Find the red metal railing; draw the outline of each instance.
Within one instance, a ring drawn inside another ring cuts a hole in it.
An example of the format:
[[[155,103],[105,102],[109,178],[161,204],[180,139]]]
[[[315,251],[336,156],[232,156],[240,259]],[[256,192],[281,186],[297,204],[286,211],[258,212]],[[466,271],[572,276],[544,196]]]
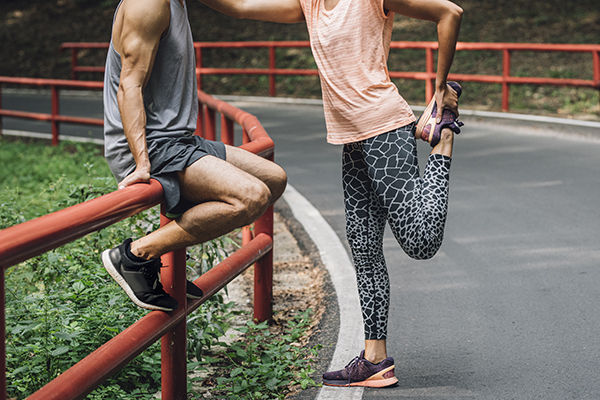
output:
[[[59,93],[61,89],[75,89],[102,90],[103,86],[103,82],[89,81],[71,81],[52,79],[18,78],[19,77],[0,77],[0,134],[2,129],[2,116],[36,120],[41,121],[49,121],[51,124],[52,144],[57,145],[59,141],[59,123],[71,123],[98,126],[103,126],[103,119],[77,117],[60,115],[60,104]],[[25,85],[39,87],[49,87],[51,90],[51,114],[2,109],[1,99],[2,95],[2,84]]]
[[[502,70],[502,75],[464,74],[456,73],[450,74],[449,79],[467,82],[476,82],[502,85],[502,111],[510,111],[510,85],[521,84],[567,86],[600,89],[600,45],[555,44],[507,43],[478,43],[458,42],[456,51],[499,51],[503,53]],[[309,41],[300,41],[260,42],[199,42],[195,43],[197,62],[198,85],[201,89],[202,76],[212,74],[236,74],[267,75],[269,79],[269,92],[271,96],[276,96],[276,76],[292,75],[299,76],[318,75],[317,69],[292,69],[276,67],[276,48],[304,48],[309,47]],[[593,78],[589,80],[583,79],[550,78],[542,77],[519,77],[511,76],[511,54],[518,51],[524,51],[580,53],[590,53],[592,57]],[[269,48],[269,68],[213,68],[203,67],[203,57],[202,50],[211,48]],[[433,96],[435,75],[434,52],[438,47],[438,42],[391,42],[391,49],[418,49],[425,50],[426,71],[389,71],[390,77],[394,78],[414,80],[421,80],[426,82],[426,102]],[[103,67],[82,67],[77,64],[77,53],[78,49],[101,48],[108,49],[108,43],[63,43],[60,50],[71,49],[72,53],[72,68],[74,80],[77,72],[103,72]]]
[[[166,400],[182,400],[187,398],[186,349],[186,316],[252,264],[255,264],[255,289],[254,318],[263,321],[271,318],[273,210],[271,206],[255,224],[254,239],[246,233],[243,247],[195,281],[205,294],[202,299],[187,301],[185,294],[185,249],[163,255],[161,278],[164,288],[179,302],[180,307],[172,313],[151,312],[28,398],[32,400],[59,400],[81,399],[161,337],[162,367],[162,398]],[[0,393],[6,397],[6,366],[4,296],[4,273],[7,268],[100,229],[160,203],[163,189],[157,181],[151,180],[149,184],[137,184],[95,199],[0,231],[0,329],[2,336],[0,347]],[[198,123],[197,134],[208,137],[216,137],[215,125],[208,122],[219,112],[225,122],[222,126],[221,137],[226,141],[233,143],[235,121],[243,128],[243,148],[269,159],[273,158],[274,144],[255,117],[199,91],[202,116],[209,116]],[[161,225],[169,220],[161,214]],[[63,88],[63,82],[52,82]],[[70,82],[71,87],[78,87]]]

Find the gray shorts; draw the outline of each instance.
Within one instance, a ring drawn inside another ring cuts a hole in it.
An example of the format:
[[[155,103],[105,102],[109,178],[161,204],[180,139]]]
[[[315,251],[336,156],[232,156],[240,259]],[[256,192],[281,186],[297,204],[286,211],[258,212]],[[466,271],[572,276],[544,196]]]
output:
[[[221,142],[211,141],[195,135],[188,136],[147,139],[151,168],[151,177],[159,181],[163,188],[167,217],[174,218],[182,214],[196,204],[182,197],[177,172],[182,171],[204,156],[211,155],[226,161],[226,152],[225,145]]]

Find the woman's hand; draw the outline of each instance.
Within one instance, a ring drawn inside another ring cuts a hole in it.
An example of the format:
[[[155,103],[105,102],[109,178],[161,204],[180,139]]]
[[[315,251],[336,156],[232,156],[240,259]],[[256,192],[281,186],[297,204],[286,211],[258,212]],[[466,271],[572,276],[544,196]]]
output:
[[[442,114],[444,110],[448,110],[454,113],[457,118],[459,114],[458,109],[458,95],[456,91],[451,87],[445,83],[444,87],[439,88],[436,90],[435,97],[438,112],[436,116],[436,122],[440,123],[442,118]]]

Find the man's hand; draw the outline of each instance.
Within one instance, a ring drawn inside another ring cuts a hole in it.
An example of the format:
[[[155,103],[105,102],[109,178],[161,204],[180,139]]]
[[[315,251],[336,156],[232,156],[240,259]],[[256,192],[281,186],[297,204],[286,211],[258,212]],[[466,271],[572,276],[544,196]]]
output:
[[[137,168],[135,170],[119,183],[119,189],[123,189],[128,186],[138,183],[148,183],[150,179],[150,169],[141,168]]]

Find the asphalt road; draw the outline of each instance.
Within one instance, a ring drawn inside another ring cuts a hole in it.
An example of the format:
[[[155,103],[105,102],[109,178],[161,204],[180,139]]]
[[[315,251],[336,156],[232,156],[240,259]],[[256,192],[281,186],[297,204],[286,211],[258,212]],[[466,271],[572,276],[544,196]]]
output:
[[[466,126],[456,140],[451,176],[449,213],[443,246],[436,257],[428,261],[414,261],[405,256],[389,232],[385,235],[386,255],[392,286],[388,350],[395,359],[399,386],[383,390],[364,390],[363,399],[542,399],[547,400],[600,399],[600,229],[600,142],[598,129],[576,129],[566,125],[549,129],[539,124],[478,119],[464,116]],[[257,116],[276,144],[276,160],[288,173],[290,183],[317,208],[343,241],[345,236],[340,171],[341,147],[326,144],[324,120],[321,106],[264,104],[232,102],[237,106]],[[101,116],[101,103],[96,99],[80,98],[72,101],[86,106],[90,116]],[[36,100],[4,94],[3,105],[18,101],[30,108]],[[33,124],[4,119],[4,128],[29,130]],[[420,160],[425,163],[428,146],[419,145]],[[72,132],[95,135],[93,130],[74,127]]]

